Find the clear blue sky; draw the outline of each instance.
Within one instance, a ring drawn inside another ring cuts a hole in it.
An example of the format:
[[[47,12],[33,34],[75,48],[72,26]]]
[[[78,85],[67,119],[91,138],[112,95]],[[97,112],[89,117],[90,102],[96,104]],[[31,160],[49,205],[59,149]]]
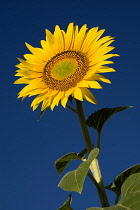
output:
[[[139,23],[140,17],[140,0],[129,1],[123,0],[114,1],[110,0],[73,0],[69,1],[59,0],[26,0],[22,1],[10,0],[1,2],[0,9],[0,52],[1,86],[0,90],[1,94],[1,112],[0,116],[1,120],[0,143],[0,210],[57,210],[67,198],[70,192],[65,192],[56,186],[60,179],[54,167],[54,161],[64,154],[71,152],[78,152],[85,148],[83,139],[77,117],[67,109],[65,109],[60,106],[55,108],[53,112],[48,109],[42,119],[38,123],[39,110],[32,112],[30,105],[32,98],[25,99],[22,103],[20,99],[17,100],[17,94],[23,86],[21,85],[13,85],[15,70],[15,66],[18,62],[17,57],[22,58],[23,54],[29,53],[23,42],[27,42],[36,47],[40,47],[39,43],[41,39],[45,39],[45,28],[53,31],[56,24],[60,25],[61,29],[66,29],[68,23],[73,22],[78,25],[88,24],[88,28],[98,26],[102,29],[106,29],[105,35],[116,37],[114,53],[122,55],[113,59],[115,63],[113,66],[117,71],[116,73],[109,73],[105,75],[112,81],[112,84],[102,84],[103,90],[93,90],[99,104],[93,105],[85,101],[84,106],[86,116],[99,109],[105,107],[113,107],[129,105],[133,105],[135,108],[126,110],[115,115],[108,121],[103,130],[102,137],[102,149],[100,157],[100,163],[105,185],[111,184],[113,178],[125,169],[139,162],[140,157],[139,153],[140,143],[140,92],[140,69],[139,65],[140,57],[140,27]],[[76,210],[84,210],[89,207],[99,206],[99,202],[95,188],[87,177],[82,196],[73,192],[73,200],[72,207]],[[73,171],[80,162],[76,161],[67,168]],[[94,143],[96,139],[96,134],[94,130],[89,129]],[[109,193],[110,198],[114,199],[113,193]]]

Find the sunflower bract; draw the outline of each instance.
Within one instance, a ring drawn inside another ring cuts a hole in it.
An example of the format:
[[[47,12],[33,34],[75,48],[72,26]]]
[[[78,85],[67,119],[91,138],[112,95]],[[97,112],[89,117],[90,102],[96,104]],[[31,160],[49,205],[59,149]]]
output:
[[[70,96],[81,101],[84,99],[94,104],[97,103],[95,98],[88,88],[98,89],[102,88],[98,81],[109,83],[111,82],[108,79],[99,74],[101,73],[112,72],[116,70],[107,66],[106,65],[114,62],[107,60],[114,56],[119,56],[116,54],[109,54],[109,52],[115,48],[109,45],[114,41],[113,37],[107,36],[100,38],[104,32],[104,30],[99,30],[98,32],[98,27],[95,27],[89,30],[88,30],[86,25],[83,25],[78,31],[78,26],[76,26],[72,23],[70,23],[65,33],[58,25],[55,26],[55,30],[53,35],[49,30],[46,30],[46,40],[41,40],[41,48],[35,48],[30,45],[26,43],[27,48],[30,50],[31,54],[25,54],[24,56],[25,60],[18,58],[20,62],[16,67],[18,68],[17,72],[15,76],[21,77],[15,81],[15,84],[27,84],[18,94],[18,98],[22,97],[23,98],[32,96],[37,95],[35,99],[32,101],[31,106],[34,111],[42,102],[41,111],[42,111],[49,107],[53,110],[56,105],[57,107],[60,103],[65,109],[67,103]]]

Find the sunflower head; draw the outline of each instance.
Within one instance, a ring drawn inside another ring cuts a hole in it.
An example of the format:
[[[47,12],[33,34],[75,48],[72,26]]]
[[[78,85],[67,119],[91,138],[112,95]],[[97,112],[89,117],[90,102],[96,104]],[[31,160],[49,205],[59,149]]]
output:
[[[72,23],[70,23],[67,28],[66,32],[60,29],[58,25],[56,25],[53,35],[49,30],[46,30],[46,40],[41,40],[41,48],[35,48],[30,45],[26,43],[27,48],[30,50],[31,54],[25,54],[23,59],[17,58],[21,62],[15,67],[19,67],[15,76],[21,77],[15,81],[15,84],[26,84],[26,86],[20,91],[18,96],[23,98],[32,96],[37,95],[35,99],[32,101],[31,106],[34,110],[42,103],[41,111],[43,111],[49,107],[53,110],[56,105],[57,107],[59,103],[64,107],[66,107],[67,102],[70,97],[83,101],[85,99],[90,102],[96,104],[96,100],[92,93],[89,90],[89,88],[97,89],[102,88],[98,81],[109,83],[111,82],[108,79],[99,74],[101,73],[112,72],[116,70],[105,65],[113,63],[114,62],[107,60],[114,56],[119,56],[116,54],[110,54],[109,52],[115,48],[109,45],[114,41],[113,37],[107,36],[100,38],[105,30],[99,30],[98,32],[98,27],[95,27],[89,30],[88,30],[86,25],[83,25],[80,29]]]

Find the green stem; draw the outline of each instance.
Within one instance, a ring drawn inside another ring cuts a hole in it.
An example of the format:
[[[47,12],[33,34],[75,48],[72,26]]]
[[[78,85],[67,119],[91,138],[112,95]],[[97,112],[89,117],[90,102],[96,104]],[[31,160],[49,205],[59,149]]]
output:
[[[101,173],[99,166],[98,160],[96,157],[92,162],[90,166],[90,170],[91,170],[94,176],[94,177],[102,191],[102,195],[99,195],[99,197],[102,197],[102,201],[100,198],[101,203],[104,202],[104,206],[103,204],[102,207],[109,207],[109,203],[108,200],[104,186],[104,185]]]
[[[72,111],[75,113],[77,113],[77,111],[67,104],[66,106]]]
[[[81,101],[80,101],[76,99],[77,112],[81,127],[82,131],[84,137],[87,150],[88,154],[90,153],[93,148],[91,140],[89,134],[88,129],[85,123],[85,118],[82,105]]]
[[[118,202],[120,197],[120,193],[116,194],[116,197],[114,205],[116,205]]]
[[[97,144],[97,148],[101,149],[100,148],[100,136],[101,132],[98,132]]]
[[[102,190],[93,176],[88,172],[87,176],[88,174],[88,178],[89,177],[96,187],[100,200],[102,207],[104,207],[104,204],[107,202],[104,200],[104,196]]]
[[[92,162],[90,167],[90,171],[91,170],[93,174],[95,179],[102,191],[102,193],[99,191],[98,190],[100,201],[101,201],[102,207],[108,207],[109,205],[109,204],[104,187],[104,186],[100,170],[97,158],[95,158]],[[76,99],[77,112],[81,127],[85,142],[87,149],[88,154],[90,153],[93,147],[92,148],[92,144],[88,130],[88,129],[85,123],[85,118],[83,109],[81,101],[80,101]],[[101,198],[102,196],[102,200]]]

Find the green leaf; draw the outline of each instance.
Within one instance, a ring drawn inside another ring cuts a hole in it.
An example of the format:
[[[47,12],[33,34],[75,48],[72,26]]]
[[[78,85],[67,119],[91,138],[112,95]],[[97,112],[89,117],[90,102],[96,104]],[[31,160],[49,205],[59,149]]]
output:
[[[86,121],[86,125],[90,126],[88,127],[92,127],[99,133],[101,133],[101,131],[105,123],[112,115],[116,113],[124,110],[133,106],[121,106],[123,107],[109,108],[104,108],[99,110],[95,112],[91,115],[90,115]]]
[[[63,176],[63,177],[59,183],[58,186],[62,188],[64,190],[69,191],[73,191],[77,192],[81,194],[83,187],[84,182],[89,169],[89,167],[92,161],[97,157],[99,153],[99,149],[95,148],[97,149],[93,149],[89,155],[88,160],[80,164],[78,168],[76,170],[68,172],[67,174]]]
[[[58,209],[56,210],[74,210],[70,207],[71,201],[72,203],[72,198],[70,194],[69,197],[62,206]]]
[[[92,207],[87,209],[85,210],[102,210],[104,208],[96,207]]]
[[[107,186],[105,188],[115,192],[118,196],[119,195],[121,194],[121,188],[126,179],[131,175],[136,173],[140,173],[140,164],[136,164],[138,165],[135,165],[127,169],[116,177],[114,180],[114,182]]]
[[[79,153],[77,154],[73,152],[65,155],[60,158],[56,161],[55,162],[55,167],[58,173],[61,174],[67,166],[71,161],[77,159],[82,160],[82,159],[85,155],[87,152],[87,150],[85,149],[83,150]]]
[[[119,206],[120,204],[123,208],[123,209],[127,210],[125,209],[134,210],[139,210],[140,208],[140,192],[135,192],[137,193],[134,193],[128,196],[124,197],[125,198],[121,200],[118,204]]]
[[[106,207],[104,208],[94,207],[86,209],[87,210],[127,210],[126,206],[125,208],[121,207],[114,205],[116,206]],[[130,210],[130,209],[129,208],[129,210]]]
[[[138,173],[136,174],[134,174],[128,177],[122,186],[121,190],[122,196],[122,198],[119,203],[113,206],[104,208],[100,208],[96,207],[89,208],[86,210],[127,210],[125,209],[132,210],[139,210],[140,208],[140,174]]]
[[[123,197],[126,196],[127,196],[133,193],[140,192],[140,173],[136,173],[138,174],[134,174],[128,177],[124,183],[121,189],[121,193]]]

